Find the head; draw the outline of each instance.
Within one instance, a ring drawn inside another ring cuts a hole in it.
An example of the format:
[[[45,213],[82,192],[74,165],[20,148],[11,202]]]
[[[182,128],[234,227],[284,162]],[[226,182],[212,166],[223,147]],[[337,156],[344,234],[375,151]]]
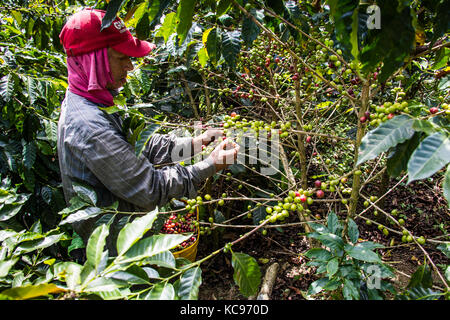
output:
[[[102,20],[106,12],[102,10],[92,9],[84,9],[71,16],[61,31],[60,38],[62,44],[68,56],[76,56],[88,53],[103,48],[108,48],[108,58],[110,63],[110,67],[114,83],[108,85],[107,89],[115,89],[119,88],[125,84],[127,73],[133,69],[130,57],[142,57],[148,55],[155,47],[155,45],[146,41],[142,41],[132,36],[121,19],[117,17],[108,28],[102,28]]]

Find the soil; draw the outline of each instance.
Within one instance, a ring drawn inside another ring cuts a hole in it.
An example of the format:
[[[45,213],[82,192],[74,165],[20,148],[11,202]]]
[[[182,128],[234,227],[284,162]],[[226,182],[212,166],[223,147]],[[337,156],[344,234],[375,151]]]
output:
[[[261,269],[261,275],[263,279],[266,269],[275,261],[280,265],[270,298],[272,300],[303,300],[310,284],[319,278],[315,273],[314,268],[306,266],[307,258],[300,256],[310,248],[308,241],[304,234],[304,227],[294,226],[280,229],[270,228],[266,236],[256,232],[233,246],[233,251],[247,253],[257,260]],[[448,232],[449,211],[445,200],[439,187],[439,179],[430,179],[426,181],[415,182],[409,185],[401,184],[385,197],[384,208],[388,213],[395,208],[400,212],[398,218],[403,217],[406,222],[405,227],[417,236],[422,235],[427,239],[437,239],[441,241],[449,241]],[[410,277],[426,260],[423,251],[413,243],[402,243],[400,234],[391,233],[386,237],[374,224],[368,226],[363,219],[355,219],[360,229],[360,239],[374,241],[383,244],[385,248],[377,250],[384,262],[396,269],[396,277],[390,281],[397,291],[403,291],[408,284]],[[249,299],[241,294],[233,279],[233,271],[230,253],[221,253],[202,264],[202,283],[199,293],[199,300],[244,300]],[[437,266],[449,264],[449,260],[440,250],[436,249],[436,243],[427,242],[423,247]],[[227,242],[236,239],[243,233],[242,229],[226,228],[222,234],[219,243],[220,248]],[[211,236],[203,236],[199,244],[197,258],[203,257],[213,251]],[[372,210],[367,213],[369,217],[395,230],[400,228],[389,224],[380,212],[375,218]],[[438,290],[444,287],[437,274],[433,272],[433,280],[434,289]],[[372,191],[376,194],[377,186],[368,186],[367,190]],[[292,216],[285,222],[295,222],[299,218]],[[388,189],[392,188],[397,181],[393,180]],[[387,295],[385,299],[392,299],[394,295]],[[360,212],[364,209],[361,200]],[[323,296],[324,300],[332,297]],[[344,212],[341,217],[346,217]]]

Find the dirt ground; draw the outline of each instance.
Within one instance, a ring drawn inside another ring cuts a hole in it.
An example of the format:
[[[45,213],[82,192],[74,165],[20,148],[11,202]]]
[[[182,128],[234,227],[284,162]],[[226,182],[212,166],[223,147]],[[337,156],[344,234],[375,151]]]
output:
[[[233,251],[247,253],[256,259],[260,266],[263,278],[267,267],[276,262],[280,265],[270,298],[272,300],[303,300],[310,283],[319,278],[314,273],[314,268],[306,266],[307,259],[300,255],[309,249],[308,240],[300,233],[305,232],[301,226],[283,228],[281,232],[271,227],[265,237],[259,231],[233,246]],[[406,222],[404,226],[415,235],[423,235],[427,239],[437,238],[441,241],[450,241],[447,234],[450,214],[440,190],[433,183],[419,182],[407,186],[401,185],[385,197],[385,210],[389,212],[395,208],[399,211],[399,217],[404,216]],[[396,269],[396,277],[391,281],[396,290],[404,290],[417,267],[425,262],[425,254],[413,243],[401,243],[401,235],[392,233],[388,236],[384,236],[375,225],[368,226],[362,219],[357,219],[361,239],[375,241],[387,247],[378,250],[384,261]],[[199,293],[199,300],[243,300],[247,298],[241,294],[233,279],[233,269],[231,265],[231,253],[221,253],[202,264],[202,283]],[[428,242],[423,246],[436,265],[443,264],[449,264],[449,259],[433,244]],[[206,237],[200,240],[197,257],[201,258],[212,251],[210,238]],[[227,228],[222,235],[224,239],[218,244],[222,245],[231,239],[237,239],[242,232],[240,229]],[[375,217],[369,212],[370,217],[396,230],[399,228],[388,224],[381,213]],[[442,283],[434,271],[433,276],[435,288],[444,288]],[[291,216],[287,222],[296,221],[296,217]],[[387,295],[386,299],[392,298]]]

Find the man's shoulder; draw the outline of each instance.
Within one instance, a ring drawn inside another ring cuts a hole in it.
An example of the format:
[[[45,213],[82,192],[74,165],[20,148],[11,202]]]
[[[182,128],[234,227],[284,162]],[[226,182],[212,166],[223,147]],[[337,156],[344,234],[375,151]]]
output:
[[[101,105],[95,103],[79,95],[69,92],[68,91],[65,101],[65,118],[63,119],[65,127],[87,134],[93,133],[99,130],[104,130],[112,127],[110,120],[107,117],[106,113],[100,109]]]

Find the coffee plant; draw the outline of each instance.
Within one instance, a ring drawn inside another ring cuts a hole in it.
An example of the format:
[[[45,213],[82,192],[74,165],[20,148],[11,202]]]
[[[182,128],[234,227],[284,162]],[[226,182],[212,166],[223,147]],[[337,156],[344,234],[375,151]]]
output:
[[[449,91],[450,85],[449,1],[442,0],[389,1],[335,0],[320,1],[214,0],[113,0],[15,1],[1,0],[0,5],[0,181],[0,299],[200,299],[211,260],[219,256],[228,263],[240,298],[256,297],[263,281],[264,259],[245,247],[251,243],[260,249],[269,241],[279,242],[283,235],[291,235],[289,246],[299,245],[300,251],[289,251],[312,278],[295,290],[301,299],[401,299],[405,300],[448,299],[450,281],[448,223],[450,203],[450,125]],[[128,82],[104,112],[119,114],[124,120],[123,130],[139,158],[153,133],[193,136],[210,127],[223,130],[223,137],[199,151],[198,156],[178,162],[185,167],[208,155],[225,138],[240,144],[243,155],[237,162],[206,180],[194,199],[172,199],[168,204],[149,212],[120,212],[115,204],[109,207],[97,207],[97,196],[89,185],[74,184],[77,195],[66,203],[63,195],[56,148],[57,126],[61,104],[68,86],[64,52],[58,36],[68,16],[85,6],[107,10],[101,26],[108,27],[118,15],[137,38],[155,43],[157,48],[147,57],[134,59],[134,70],[128,74]],[[391,252],[411,248],[403,259],[417,261],[417,270],[408,272],[406,286],[396,280],[402,266],[389,262]],[[100,216],[87,244],[72,230],[71,223]],[[114,253],[106,250],[106,239],[114,227],[119,231]],[[179,257],[176,252],[199,244],[196,260]],[[421,229],[418,220],[433,221],[436,227]],[[425,213],[422,204],[431,201]]]

